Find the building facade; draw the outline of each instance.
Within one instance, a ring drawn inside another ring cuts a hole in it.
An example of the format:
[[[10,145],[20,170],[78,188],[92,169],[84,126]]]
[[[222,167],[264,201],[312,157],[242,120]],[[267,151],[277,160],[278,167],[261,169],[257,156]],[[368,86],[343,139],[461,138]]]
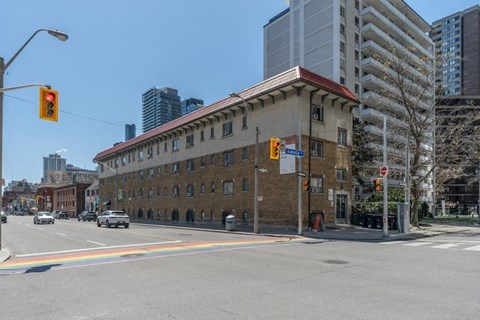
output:
[[[357,116],[367,123],[365,129],[375,141],[375,149],[382,150],[384,115],[389,124],[394,123],[399,127],[407,127],[407,123],[398,121],[405,116],[405,108],[392,98],[397,90],[384,80],[384,73],[394,72],[383,63],[392,57],[392,51],[416,55],[419,61],[433,60],[433,43],[428,34],[430,27],[419,15],[402,0],[292,0],[287,9],[270,20],[264,27],[264,77],[270,77],[294,66],[301,66],[346,86],[360,98],[362,102]],[[405,177],[405,165],[397,162],[406,162],[390,151],[398,148],[389,148],[389,158],[395,158],[396,164],[389,163],[389,185],[403,185]],[[424,194],[421,201],[433,202],[433,182],[429,178],[423,187]],[[406,138],[397,134],[388,136],[389,145],[405,144]],[[425,90],[431,91],[431,104],[423,103],[419,106],[427,110],[433,108],[433,84]],[[378,159],[370,170],[378,175],[378,169],[383,165],[380,153]],[[429,140],[426,150],[431,150],[433,125],[429,133]],[[368,182],[372,185],[373,177],[365,177]]]
[[[143,105],[142,112],[142,118],[143,132],[146,132],[160,126],[177,118],[181,117],[182,113],[180,102],[180,97],[176,89],[166,87],[161,89],[154,87],[142,95],[142,101]]]
[[[134,124],[125,124],[125,141],[127,141],[134,138],[136,135],[136,125]]]
[[[296,225],[300,213],[306,225],[310,213],[324,213],[326,223],[348,222],[350,213],[351,162],[352,128],[352,110],[360,101],[345,87],[302,68],[296,67],[240,92],[238,97],[228,97],[155,129],[124,143],[98,153],[94,159],[99,165],[99,189],[100,203],[108,203],[126,211],[132,218],[177,221],[205,221],[219,223],[230,213],[250,224],[253,218],[255,186],[255,150],[258,146],[258,203],[260,224]],[[269,156],[270,138],[275,136],[282,139],[287,148],[305,150],[304,157],[289,156],[282,150],[280,160],[271,160]],[[302,182],[298,175],[300,168],[312,185],[308,192],[301,192]],[[298,211],[300,203],[302,211]]]
[[[61,157],[59,154],[55,153],[56,154],[51,154],[47,157],[43,157],[43,175],[42,182],[44,183],[49,182],[51,181],[49,175],[49,173],[58,171],[63,172],[67,171],[66,170],[66,159]]]
[[[85,210],[85,191],[90,184],[76,183],[75,184],[67,185],[55,188],[53,191],[53,210],[59,210],[63,212],[67,212],[70,217],[75,217],[81,212]]]
[[[448,16],[433,22],[430,34],[435,44],[435,54],[440,57],[438,67],[437,86],[442,89],[442,95],[457,95],[476,96],[480,95],[480,32],[480,4]]]

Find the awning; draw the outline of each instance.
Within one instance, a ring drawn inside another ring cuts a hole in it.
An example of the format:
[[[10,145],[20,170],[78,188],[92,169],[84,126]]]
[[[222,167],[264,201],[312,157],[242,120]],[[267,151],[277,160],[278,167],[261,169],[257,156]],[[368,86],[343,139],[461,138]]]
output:
[[[103,204],[103,206],[111,206],[111,202],[109,199],[107,202],[106,200]]]

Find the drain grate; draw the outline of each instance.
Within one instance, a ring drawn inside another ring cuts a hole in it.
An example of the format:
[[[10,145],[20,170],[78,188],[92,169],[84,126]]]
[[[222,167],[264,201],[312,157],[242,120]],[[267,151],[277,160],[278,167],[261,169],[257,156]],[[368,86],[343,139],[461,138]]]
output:
[[[324,262],[328,264],[338,264],[336,265],[348,264],[348,262],[343,260],[325,260]]]

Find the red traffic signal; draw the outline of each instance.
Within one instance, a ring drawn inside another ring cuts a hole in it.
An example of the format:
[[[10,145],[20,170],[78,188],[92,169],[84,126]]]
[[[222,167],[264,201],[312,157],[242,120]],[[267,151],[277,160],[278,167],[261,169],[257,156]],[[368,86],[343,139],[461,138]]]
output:
[[[39,117],[42,119],[52,121],[58,121],[58,92],[44,87],[40,87],[39,96]]]

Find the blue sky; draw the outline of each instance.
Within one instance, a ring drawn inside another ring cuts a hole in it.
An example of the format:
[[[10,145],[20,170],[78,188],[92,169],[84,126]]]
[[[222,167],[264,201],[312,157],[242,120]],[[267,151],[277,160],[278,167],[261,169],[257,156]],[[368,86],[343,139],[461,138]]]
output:
[[[93,158],[97,153],[124,139],[124,123],[137,124],[137,135],[141,134],[141,95],[153,86],[177,88],[182,99],[192,97],[203,99],[207,105],[261,81],[263,77],[263,26],[274,16],[287,8],[286,0],[42,0],[1,0],[0,5],[0,56],[8,61],[30,36],[39,28],[62,30],[70,36],[69,41],[62,42],[44,32],[38,34],[12,64],[7,71],[4,82],[5,87],[44,82],[60,92],[60,112],[58,124],[38,119],[38,87],[6,92],[4,100],[3,151],[3,175],[6,181],[26,179],[31,182],[39,182],[42,175],[42,157],[57,151],[72,165],[94,170]],[[406,2],[429,23],[479,3],[472,0],[411,0]]]

